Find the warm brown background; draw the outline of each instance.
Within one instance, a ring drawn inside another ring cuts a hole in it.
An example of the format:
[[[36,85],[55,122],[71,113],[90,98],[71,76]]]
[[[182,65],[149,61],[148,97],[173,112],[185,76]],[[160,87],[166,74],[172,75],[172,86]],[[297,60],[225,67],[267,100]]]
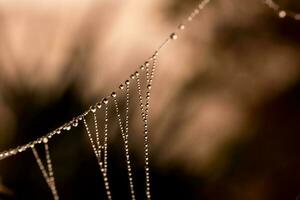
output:
[[[151,138],[153,186],[153,199],[262,200],[296,199],[300,194],[300,75],[300,22],[289,18],[280,19],[259,0],[251,1],[230,0],[212,1],[178,40],[161,51],[159,61],[160,65],[154,82],[151,116]],[[190,0],[111,0],[62,0],[1,0],[0,8],[0,151],[26,142],[40,136],[67,121],[113,90],[150,55],[187,14],[197,2]],[[82,124],[70,134],[58,137],[50,143],[57,183],[58,191],[63,199],[100,199],[104,197],[102,181]],[[51,199],[51,195],[30,151],[0,162],[0,199]],[[115,118],[111,118],[110,167],[114,199],[128,199],[128,190],[122,145]],[[142,139],[137,119],[137,103],[131,103],[131,147],[136,165],[138,197],[143,200]],[[296,0],[277,0],[285,8],[300,12],[300,3]]]

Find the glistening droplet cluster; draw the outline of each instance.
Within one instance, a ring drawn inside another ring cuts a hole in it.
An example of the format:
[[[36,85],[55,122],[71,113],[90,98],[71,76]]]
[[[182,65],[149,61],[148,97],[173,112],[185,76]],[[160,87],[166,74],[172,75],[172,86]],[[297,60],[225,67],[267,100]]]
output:
[[[21,153],[30,149],[32,150],[34,157],[51,192],[54,200],[58,200],[59,196],[56,187],[49,147],[49,143],[54,136],[58,136],[69,132],[81,123],[83,123],[93,151],[98,162],[99,167],[103,180],[106,192],[107,199],[111,200],[113,196],[110,188],[108,164],[108,147],[109,131],[108,124],[109,120],[108,116],[109,112],[108,108],[111,102],[115,108],[116,113],[125,151],[125,160],[127,167],[128,179],[131,198],[132,200],[136,200],[136,195],[133,174],[132,163],[130,158],[129,145],[129,116],[130,90],[131,81],[136,81],[142,122],[144,129],[144,140],[145,184],[145,196],[147,200],[151,199],[150,159],[150,153],[149,148],[150,144],[149,137],[149,115],[151,91],[153,86],[153,81],[158,61],[159,52],[171,41],[177,40],[180,33],[185,30],[188,24],[193,21],[200,12],[211,0],[202,0],[186,19],[183,20],[182,23],[178,25],[176,31],[172,32],[145,62],[133,73],[129,77],[125,82],[119,85],[119,91],[112,92],[109,96],[105,97],[95,104],[89,107],[89,109],[73,119],[41,137],[24,145],[19,146],[15,148],[0,152],[0,160],[2,160]],[[125,121],[122,120],[121,114],[118,102],[119,92],[125,92],[126,99],[125,114]],[[100,111],[104,109],[104,128],[103,133],[101,136],[98,127],[97,111]],[[40,144],[44,145],[47,168],[44,165],[35,147]],[[93,117],[94,127],[92,131],[86,118],[91,114]],[[142,74],[146,76],[146,86],[143,90],[140,78]],[[100,143],[101,137],[103,137],[103,141]]]

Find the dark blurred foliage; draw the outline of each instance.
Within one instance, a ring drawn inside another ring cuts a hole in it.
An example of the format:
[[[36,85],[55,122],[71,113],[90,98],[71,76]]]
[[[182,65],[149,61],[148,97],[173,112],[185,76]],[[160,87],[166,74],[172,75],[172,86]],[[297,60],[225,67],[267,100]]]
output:
[[[300,162],[299,157],[300,127],[300,59],[299,54],[300,22],[289,18],[280,19],[259,1],[242,2],[238,0],[213,1],[192,26],[188,28],[184,39],[168,53],[161,53],[162,60],[153,99],[151,126],[152,139],[151,152],[152,162],[151,166],[153,199],[190,199],[267,200],[296,199],[300,193]],[[0,74],[1,106],[13,114],[7,115],[0,112],[3,123],[0,130],[0,149],[2,150],[19,145],[38,137],[59,126],[84,110],[92,103],[106,95],[113,86],[109,85],[114,82],[96,82],[103,77],[107,80],[127,77],[124,71],[114,71],[110,65],[116,58],[103,50],[104,56],[96,54],[98,38],[106,38],[92,27],[99,25],[88,17],[74,40],[59,77],[55,86],[44,88],[41,82],[41,91],[27,83],[34,79],[35,74],[22,77],[23,66],[17,68],[17,81],[10,80],[4,73]],[[104,198],[102,179],[82,124],[78,128],[51,140],[50,145],[58,191],[62,199],[83,199]],[[51,199],[51,194],[30,151],[0,162],[0,200]],[[114,199],[129,199],[129,194],[123,148],[121,139],[113,109],[110,107],[110,122],[109,169]],[[153,2],[158,7],[164,7],[160,11],[164,13],[157,23],[157,29],[164,28],[167,22],[171,26],[181,20],[197,1],[177,1]],[[132,151],[138,200],[144,198],[144,175],[142,157],[142,137],[133,136],[130,146]],[[135,125],[137,114],[137,104],[131,103],[131,127],[133,134],[140,133],[140,129]],[[277,2],[285,8],[300,12],[300,3],[296,1],[282,1]],[[94,81],[96,93],[88,92],[87,86],[90,82],[95,67],[102,76]],[[136,55],[131,52],[132,59],[142,60],[142,56],[147,54],[148,49],[135,49]],[[122,69],[138,61],[127,60],[122,57]],[[95,56],[103,63],[99,66],[92,62]],[[89,17],[96,15],[98,7],[94,10],[90,9]],[[131,51],[133,46],[126,44],[126,52]],[[104,25],[110,17],[105,15],[102,20]],[[124,107],[124,96],[120,96],[121,103]],[[110,56],[111,62],[103,61]],[[118,43],[113,43],[114,48],[118,47]],[[2,43],[1,48],[8,49]],[[1,62],[4,67],[4,55]],[[114,4],[110,9],[117,8]],[[99,7],[104,13],[105,8]],[[19,66],[23,62],[16,62]]]

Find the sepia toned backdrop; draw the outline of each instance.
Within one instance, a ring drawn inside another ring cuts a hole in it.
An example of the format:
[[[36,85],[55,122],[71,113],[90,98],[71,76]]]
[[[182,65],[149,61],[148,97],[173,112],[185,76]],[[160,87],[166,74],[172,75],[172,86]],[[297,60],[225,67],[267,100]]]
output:
[[[154,80],[150,112],[152,195],[153,199],[262,200],[300,199],[300,144],[300,22],[287,17],[282,19],[260,1],[211,0],[211,2],[175,41],[162,50],[159,56],[157,74]],[[154,51],[188,14],[198,2],[194,0],[142,0],[62,0],[1,0],[0,8],[0,151],[26,143],[50,131],[76,116],[114,90]],[[58,192],[62,199],[104,199],[103,183],[92,151],[82,125],[69,134],[56,137],[50,144]],[[51,194],[30,151],[0,162],[0,200],[51,199]],[[112,118],[109,145],[109,168],[114,199],[130,199],[125,169],[124,150],[116,120]],[[135,176],[138,199],[144,199],[142,131],[139,125],[138,102],[132,101],[130,109],[130,146],[135,166]],[[276,0],[283,7],[300,13],[300,3],[295,0]]]

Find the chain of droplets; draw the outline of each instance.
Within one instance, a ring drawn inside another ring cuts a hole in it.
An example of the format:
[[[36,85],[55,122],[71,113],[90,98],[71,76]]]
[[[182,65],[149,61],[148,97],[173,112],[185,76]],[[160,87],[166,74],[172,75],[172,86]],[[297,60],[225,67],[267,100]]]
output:
[[[105,117],[104,132],[104,167],[106,174],[107,172],[107,167],[108,169],[107,162],[108,154],[107,156],[108,140],[108,107],[106,104],[105,109]],[[106,179],[107,181],[107,178]]]
[[[48,139],[46,138],[43,139],[46,161],[47,165],[48,173],[40,158],[37,151],[36,151],[35,147],[32,147],[32,151],[38,165],[41,171],[46,182],[52,193],[53,197],[54,200],[59,200],[59,198],[56,187],[55,181],[52,164],[50,154],[48,143]]]
[[[98,160],[99,165],[103,176],[108,199],[112,199],[107,176],[107,151],[108,129],[108,107],[107,105],[111,96],[116,103],[116,92],[113,93],[95,104],[82,114],[74,118],[70,121],[64,124],[53,131],[24,145],[6,151],[0,152],[0,160],[10,157],[25,151],[31,148],[45,179],[53,194],[54,200],[59,200],[55,184],[48,146],[48,141],[54,136],[59,135],[62,133],[66,133],[72,129],[72,127],[77,127],[80,121],[84,122],[89,138],[93,138],[88,128],[85,118],[90,112],[94,113],[104,105],[105,105],[104,145],[104,147],[100,145],[98,128],[95,126],[96,136],[96,143],[99,148],[97,149],[92,139],[91,141],[92,147]],[[160,50],[168,44],[170,40],[175,40],[179,37],[176,32],[172,32],[169,36],[156,50],[154,54],[140,67],[140,71],[146,69],[147,86],[145,108],[144,105],[140,105],[142,118],[144,122],[144,149],[145,165],[146,187],[147,200],[151,200],[150,189],[149,157],[148,124],[148,117],[150,96],[150,92],[155,69],[156,59]],[[129,85],[130,81],[126,79],[125,83],[127,92],[126,108],[125,133],[122,125],[121,131],[123,128],[123,137],[125,145],[126,159],[132,199],[135,199],[134,189],[128,147],[128,113],[129,93]],[[188,23],[191,22],[210,1],[211,0],[202,0],[184,21],[177,28],[178,31],[183,31]],[[49,174],[47,173],[43,164],[34,146],[43,143],[44,143]],[[130,77],[133,78],[137,77],[139,94],[139,98],[141,101],[142,94],[139,77],[139,72],[137,71]],[[101,148],[104,148],[104,154],[103,163],[101,160]],[[151,73],[149,67],[149,61],[153,61]],[[119,87],[120,90],[124,90],[124,86],[122,83]],[[96,116],[94,114],[94,122],[97,124]],[[118,116],[119,120],[120,116]]]
[[[70,121],[61,126],[45,135],[39,138],[24,145],[19,146],[15,148],[4,151],[0,153],[0,160],[10,157],[25,151],[33,147],[38,144],[41,144],[43,139],[45,137],[49,139],[56,135],[60,135],[62,133],[66,133],[71,130],[72,127],[77,127],[79,122],[83,120],[84,117],[92,111],[92,109],[97,109],[101,107],[101,105],[105,104],[105,102],[109,100],[110,96],[107,97],[102,99],[101,101],[97,102],[95,106],[90,107],[90,109],[86,111],[82,114],[74,118]],[[199,13],[210,1],[211,0],[202,0],[197,6],[191,13],[184,22],[186,22],[187,23],[193,21],[194,19]],[[167,45],[170,40],[176,40],[178,37],[176,32],[172,32],[169,36],[159,47],[155,52],[158,54],[161,49]],[[182,31],[185,29],[186,25],[185,23],[181,23],[182,24],[178,25],[178,31]]]
[[[298,13],[291,11],[282,9],[279,5],[272,0],[263,0],[263,1],[268,7],[272,9],[277,13],[280,18],[286,18],[284,17],[288,16],[296,20],[300,20],[300,13]]]
[[[95,143],[87,122],[85,118],[83,118],[84,125],[90,141],[93,150],[98,161],[99,167],[102,174],[103,179],[107,197],[110,200],[112,199],[112,197],[110,189],[108,177],[107,172],[108,174],[107,165],[107,153],[108,133],[108,104],[107,106],[108,101],[105,101],[105,107],[104,128],[104,144],[102,145],[100,144],[100,140],[98,126],[97,116],[96,111],[96,107],[92,107],[91,110],[93,114],[95,130],[96,140],[96,145]],[[104,151],[103,154],[103,159],[102,156],[102,150]],[[100,104],[98,107],[101,108]]]
[[[129,150],[129,142],[128,138],[129,134],[129,106],[130,92],[129,94],[130,88],[130,82],[128,79],[125,83],[126,93],[126,97],[125,116],[125,126],[123,126],[123,125],[120,112],[119,109],[117,98],[116,99],[117,96],[115,92],[114,91],[111,95],[113,98],[114,103],[118,120],[119,125],[121,132],[122,137],[125,149],[125,153],[126,159],[127,168],[129,183],[131,195],[131,199],[134,200],[136,199],[135,195],[133,178]],[[120,87],[121,90],[123,88],[124,90],[124,86],[122,84]],[[134,75],[131,75],[131,77],[132,79]]]
[[[150,94],[151,86],[154,76],[157,60],[157,51],[152,57],[150,60],[152,61],[152,65],[151,74],[150,71],[149,67],[151,62],[147,61],[142,67],[141,65],[141,70],[145,70],[146,68],[146,76],[147,82],[145,104],[144,103],[140,80],[138,71],[135,73],[137,84],[138,92],[138,96],[140,105],[141,115],[144,125],[144,153],[145,165],[146,195],[147,199],[149,200],[151,199],[150,182],[150,177],[149,156],[149,141],[148,134],[149,136],[148,123],[148,115],[150,104]]]

